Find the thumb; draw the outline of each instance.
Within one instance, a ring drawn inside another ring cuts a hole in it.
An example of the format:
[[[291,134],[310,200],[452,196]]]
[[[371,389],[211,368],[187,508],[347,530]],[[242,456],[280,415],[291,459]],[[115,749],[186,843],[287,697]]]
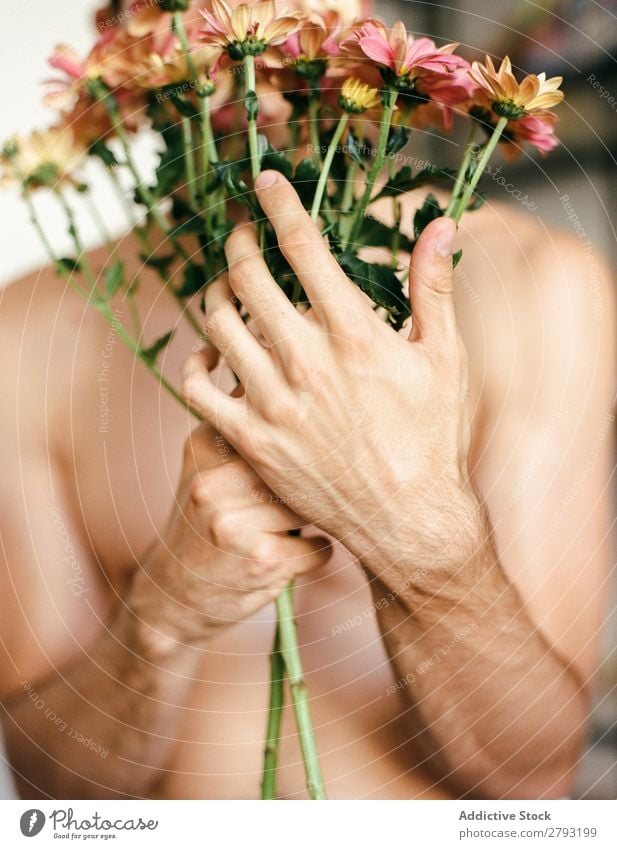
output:
[[[451,218],[441,217],[431,222],[420,235],[412,253],[410,268],[410,297],[413,313],[413,318],[410,341],[415,341],[419,338],[441,340],[446,336],[456,335],[456,328],[453,298],[453,274],[452,251],[457,225]]]

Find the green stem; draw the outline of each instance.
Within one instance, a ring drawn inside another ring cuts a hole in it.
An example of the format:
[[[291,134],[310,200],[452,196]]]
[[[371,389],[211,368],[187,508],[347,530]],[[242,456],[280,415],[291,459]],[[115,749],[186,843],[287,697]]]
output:
[[[72,238],[76,252],[76,260],[81,271],[90,287],[90,291],[96,298],[97,280],[93,270],[87,258],[85,247],[81,239],[73,211],[59,186],[56,186],[53,191],[63,210],[67,219],[68,225],[68,231]]]
[[[85,202],[91,217],[97,227],[100,236],[106,246],[110,252],[113,252],[112,244],[113,240],[104,220],[92,198],[88,189],[84,195]]]
[[[250,110],[247,115],[248,127],[248,136],[251,170],[251,174],[254,181],[259,174],[261,169],[261,165],[259,156],[256,114]],[[255,59],[251,54],[244,57],[245,79],[245,91],[247,98],[252,95],[256,96]]]
[[[349,117],[348,112],[343,112],[339,120],[327,151],[322,167],[318,183],[316,188],[310,215],[312,220],[316,221],[319,215],[324,194],[333,160]]]
[[[354,243],[357,239],[362,225],[362,220],[370,200],[374,185],[380,173],[385,161],[385,152],[397,94],[395,90],[387,87],[383,89],[382,96],[384,103],[374,161],[367,175],[364,192],[354,214],[350,235],[350,242]]]
[[[136,301],[137,279],[136,279],[128,286],[127,295],[134,336],[141,345],[142,339],[142,326]]]
[[[319,118],[318,114],[319,106],[319,85],[311,84],[308,97],[308,112],[309,134],[311,145],[313,149],[314,158],[318,164],[321,163],[321,144],[319,130]]]
[[[192,56],[181,12],[174,12],[172,20],[172,25],[185,54],[189,71],[195,88],[199,103],[200,126],[202,137],[202,162],[200,192],[204,200],[210,163],[218,161],[218,155],[212,129],[210,111],[210,99],[200,84],[199,77]],[[211,212],[208,207],[207,213]]]
[[[304,764],[309,797],[314,800],[322,800],[327,798],[320,766],[316,741],[312,723],[308,693],[304,679],[297,638],[293,604],[293,585],[289,584],[276,599],[280,639],[280,649],[286,668]]]
[[[347,168],[345,184],[341,201],[341,218],[339,226],[339,232],[343,249],[345,248],[348,240],[349,231],[352,221],[349,214],[354,198],[355,179],[359,164],[353,159]]]
[[[37,215],[32,199],[31,194],[27,189],[24,189],[23,195],[29,215],[30,221],[36,232],[50,260],[54,267],[59,273],[63,273],[59,264],[57,258]],[[87,294],[84,289],[81,294]]]
[[[192,211],[197,213],[196,184],[197,180],[194,157],[194,148],[190,118],[181,115],[181,121],[183,144],[183,154],[187,183],[187,188],[189,200],[189,206]]]
[[[280,649],[279,627],[277,622],[273,648],[270,657],[270,696],[264,760],[264,767],[261,798],[270,800],[276,798],[276,774],[278,763],[281,725],[284,703],[284,683],[285,665]]]
[[[185,401],[179,393],[157,368],[155,363],[149,358],[144,356],[138,341],[132,338],[113,313],[109,302],[101,298],[94,292],[88,292],[75,281],[73,272],[66,271],[56,256],[41,225],[28,193],[26,193],[26,200],[34,227],[48,253],[50,259],[54,266],[73,289],[98,311],[123,342],[144,364],[168,393],[173,397],[196,418],[201,420],[200,414]],[[61,193],[57,192],[58,199],[64,200]],[[81,245],[78,234],[75,241]],[[69,207],[65,200],[62,207]],[[88,270],[92,274],[88,264],[86,263]],[[72,221],[69,217],[69,227]]]
[[[508,121],[507,117],[502,116],[499,119],[491,137],[486,145],[478,162],[474,173],[469,183],[463,192],[456,208],[449,216],[458,223],[468,205],[470,200],[490,158]]]
[[[134,208],[126,199],[123,189],[113,168],[108,167],[106,170],[109,175],[119,200],[125,208],[129,225],[136,235],[145,251],[148,256],[152,256],[154,251],[146,228],[138,224],[134,212]],[[164,286],[168,288],[172,293],[180,308],[181,314],[193,330],[200,336],[203,330],[193,315],[190,309],[181,296],[179,295],[174,287],[170,285],[163,271],[159,268],[155,269]]]
[[[475,146],[476,124],[472,119],[464,154],[464,155],[456,176],[450,200],[444,214],[449,217],[452,214],[464,185],[466,175]]]
[[[123,148],[126,164],[135,180],[136,190],[142,201],[147,208],[148,212],[173,245],[177,253],[186,261],[190,261],[190,257],[184,248],[172,233],[168,222],[157,206],[157,200],[143,183],[132,154],[131,147],[116,104],[112,96],[107,92],[101,93],[97,92],[98,99],[103,101],[115,131]]]
[[[195,83],[198,84],[198,76],[191,52],[187,37],[181,12],[177,11],[172,14],[172,28],[178,38],[181,47],[185,54],[190,75]]]
[[[206,195],[208,179],[210,174],[211,164],[220,161],[211,121],[211,111],[210,96],[200,94],[198,89],[200,116],[200,124],[203,148],[202,157],[202,186],[201,191],[202,201],[206,206],[206,217],[208,225],[208,233],[211,232],[210,224],[213,216],[218,225],[222,225],[225,220],[225,195],[220,187],[213,192],[208,202]]]
[[[124,209],[130,229],[142,229],[142,225],[138,224],[133,205],[127,199],[125,191],[121,184],[114,167],[109,165],[106,169],[119,202]]]
[[[196,332],[198,336],[202,334],[202,328],[199,324],[188,306],[172,285],[170,285],[168,280],[162,269],[156,268],[155,270],[164,286],[170,291],[178,304],[180,308],[181,314],[192,329]],[[129,224],[132,224],[132,228],[135,233],[147,256],[151,256],[155,253],[151,241],[146,228],[137,224],[133,209],[130,204],[125,203]],[[122,188],[114,171],[110,168],[107,168],[109,175],[121,201],[124,199]]]

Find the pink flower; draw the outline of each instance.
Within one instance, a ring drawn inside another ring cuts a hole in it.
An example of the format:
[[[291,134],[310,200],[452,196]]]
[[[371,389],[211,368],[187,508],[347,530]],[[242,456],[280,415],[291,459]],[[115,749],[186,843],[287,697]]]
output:
[[[343,52],[357,59],[367,58],[380,65],[385,81],[402,90],[412,90],[415,86],[416,80],[430,73],[444,73],[468,67],[468,63],[461,57],[453,53],[457,46],[454,42],[438,48],[432,40],[424,37],[416,39],[408,34],[403,23],[399,20],[389,32],[379,20],[368,20],[347,40],[342,45]]]
[[[555,125],[558,117],[552,112],[545,112],[540,115],[529,115],[516,120],[509,121],[504,131],[503,138],[503,151],[506,158],[513,161],[520,153],[523,143],[529,143],[543,155],[545,155],[559,145],[559,141],[555,134]]]
[[[99,39],[86,58],[82,59],[73,48],[65,44],[58,44],[48,61],[51,67],[61,71],[65,74],[65,79],[52,79],[45,81],[55,87],[47,93],[44,99],[45,103],[58,108],[62,108],[73,103],[86,86],[88,80],[98,78],[101,74],[101,64],[108,45],[115,39],[115,31],[110,30]]]

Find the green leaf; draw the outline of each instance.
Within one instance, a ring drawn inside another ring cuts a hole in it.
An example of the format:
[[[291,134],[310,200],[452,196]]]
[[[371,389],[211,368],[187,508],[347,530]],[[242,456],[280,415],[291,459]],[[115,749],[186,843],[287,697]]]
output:
[[[238,163],[225,161],[213,163],[213,167],[217,175],[218,175],[230,198],[234,199],[246,207],[257,217],[262,217],[263,215],[255,197],[244,180],[240,177],[238,172],[240,167]]]
[[[452,254],[452,258],[453,268],[456,268],[461,259],[463,254],[463,250],[459,249]]]
[[[68,257],[61,258],[58,258],[56,262],[56,271],[60,274],[69,274],[80,271],[80,264],[75,259]]]
[[[391,248],[394,243],[397,237],[399,249],[411,252],[414,246],[414,242],[394,227],[390,227],[370,215],[366,215],[363,219],[358,242],[362,245]]]
[[[351,129],[347,135],[346,141],[343,150],[351,159],[359,164],[362,170],[365,170],[365,164],[362,155],[362,149],[359,141]]]
[[[263,169],[270,169],[275,170],[283,174],[287,179],[291,179],[292,173],[292,166],[284,153],[274,148],[271,144],[267,143],[265,148],[261,156],[261,164]],[[258,139],[265,138],[265,136],[260,135]]]
[[[319,166],[312,157],[307,157],[299,162],[296,168],[293,180],[293,184],[305,207],[309,207],[311,205],[321,171]]]
[[[296,275],[289,263],[282,253],[274,236],[275,235],[268,230],[267,235],[268,244],[264,256],[266,262],[271,275],[287,295],[290,298],[297,279]]]
[[[168,275],[170,266],[173,262],[175,258],[175,254],[173,253],[165,255],[148,255],[142,252],[139,255],[140,260],[146,265],[155,269],[164,275]]]
[[[124,263],[119,260],[105,269],[105,286],[108,299],[111,299],[123,283],[124,277]]]
[[[169,125],[160,129],[160,133],[163,139],[165,146],[156,169],[156,183],[152,190],[156,198],[171,196],[173,191],[184,179],[184,155],[182,133],[179,125]]]
[[[400,328],[405,320],[411,315],[411,311],[408,299],[404,294],[402,284],[392,267],[376,263],[369,263],[359,259],[356,255],[350,252],[342,252],[337,258],[341,267],[345,272],[375,304],[387,310],[393,317],[393,323],[396,328]]]
[[[119,164],[114,152],[100,139],[98,139],[91,143],[88,149],[89,156],[90,155],[99,157],[106,166],[110,168],[117,166]]]
[[[201,290],[207,281],[208,277],[206,270],[203,266],[192,264],[188,264],[185,270],[182,284],[177,293],[181,297],[187,298],[192,296]]]
[[[171,331],[158,338],[152,345],[147,348],[142,348],[140,352],[141,356],[150,363],[154,365],[159,354],[169,343],[173,335],[173,331]]]
[[[410,166],[404,166],[397,173],[392,180],[388,181],[374,199],[385,197],[393,196],[416,189],[426,184],[442,182],[446,180],[452,181],[456,174],[455,169],[445,168],[440,168],[436,166],[430,166],[414,173]]]
[[[200,234],[204,232],[204,228],[205,226],[203,220],[198,216],[194,215],[192,218],[179,224],[173,229],[172,234],[175,237],[190,234]]]
[[[415,239],[417,240],[422,232],[430,222],[444,215],[444,210],[442,210],[436,198],[433,194],[429,194],[425,199],[424,203],[415,213],[413,221]]]
[[[177,88],[178,87],[171,87],[172,94],[171,92],[170,98],[176,108],[181,116],[191,119],[197,118],[198,114],[193,102],[188,98],[179,94]]]
[[[386,155],[389,156],[396,154],[405,147],[409,140],[410,134],[410,129],[401,125],[396,126],[392,126],[389,133],[386,148]]]
[[[481,208],[484,204],[488,195],[484,192],[476,195],[472,202],[468,205],[465,211],[468,212],[475,211]]]
[[[245,107],[248,119],[253,121],[257,118],[259,111],[259,102],[255,91],[252,90],[247,93],[244,102]]]

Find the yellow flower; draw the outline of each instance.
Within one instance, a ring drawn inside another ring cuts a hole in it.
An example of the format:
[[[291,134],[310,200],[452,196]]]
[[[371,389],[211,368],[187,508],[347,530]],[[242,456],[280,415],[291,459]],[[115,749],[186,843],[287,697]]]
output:
[[[85,150],[76,140],[71,130],[64,127],[54,127],[44,131],[34,131],[28,136],[16,136],[6,142],[0,157],[0,183],[20,182],[26,188],[38,188],[42,186],[54,187],[63,182],[73,182],[71,174],[85,154]]]
[[[497,71],[494,66],[491,58],[487,56],[484,64],[475,61],[469,73],[472,79],[492,97],[492,108],[499,115],[514,120],[533,113],[543,112],[563,101],[564,93],[558,89],[562,82],[563,77],[554,77],[546,80],[546,73],[528,75],[519,83],[512,72],[511,61],[506,55]]]
[[[372,88],[358,79],[353,77],[349,77],[343,82],[339,99],[339,104],[344,111],[351,113],[358,114],[375,107],[380,103],[380,95],[377,88]]]
[[[233,8],[224,0],[212,0],[212,12],[200,10],[207,24],[206,29],[201,32],[202,39],[207,43],[218,45],[226,50],[232,59],[239,60],[248,55],[261,55],[268,47],[281,44],[300,26],[302,18],[299,12],[277,14],[274,0],[264,0],[251,4],[243,3]]]

